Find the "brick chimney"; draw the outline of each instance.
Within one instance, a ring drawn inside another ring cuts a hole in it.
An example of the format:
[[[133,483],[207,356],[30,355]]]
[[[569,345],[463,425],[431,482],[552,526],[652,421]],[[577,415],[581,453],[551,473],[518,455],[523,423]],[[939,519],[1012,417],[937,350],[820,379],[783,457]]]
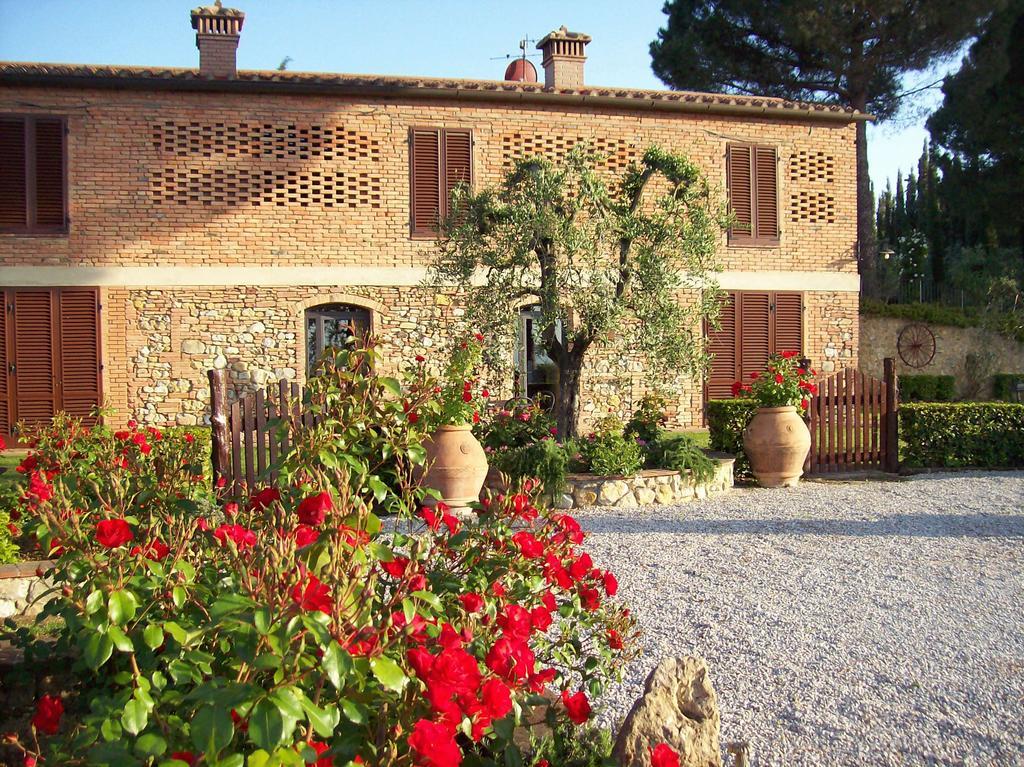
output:
[[[236,74],[236,52],[245,14],[240,10],[222,7],[221,0],[216,0],[213,6],[201,6],[191,10],[191,25],[196,31],[196,45],[200,53],[200,73],[218,78],[233,78]]]
[[[589,35],[569,31],[563,26],[559,29],[551,32],[538,42],[537,48],[542,51],[542,64],[545,74],[545,87],[576,89],[584,87],[584,77],[585,47],[592,39]]]

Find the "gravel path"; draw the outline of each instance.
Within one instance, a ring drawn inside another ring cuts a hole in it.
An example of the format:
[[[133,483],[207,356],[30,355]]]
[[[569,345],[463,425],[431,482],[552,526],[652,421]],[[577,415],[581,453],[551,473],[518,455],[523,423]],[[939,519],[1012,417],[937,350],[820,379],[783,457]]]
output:
[[[784,767],[856,765],[959,765],[983,767],[1024,763],[1024,472],[926,475],[904,481],[831,483],[805,482],[795,490],[742,489],[725,496],[675,507],[582,510],[577,517],[592,534],[586,545],[598,563],[614,570],[644,629],[645,655],[610,693],[600,721],[617,725],[642,689],[642,683],[658,658],[695,652],[708,660],[721,709],[723,742],[749,740],[754,764]]]

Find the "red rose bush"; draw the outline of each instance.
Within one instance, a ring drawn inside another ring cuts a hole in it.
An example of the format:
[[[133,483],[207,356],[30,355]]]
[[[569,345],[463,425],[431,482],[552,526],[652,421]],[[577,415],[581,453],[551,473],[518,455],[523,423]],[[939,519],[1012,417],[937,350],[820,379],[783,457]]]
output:
[[[749,382],[738,381],[733,384],[732,393],[734,397],[747,396],[753,399],[759,407],[767,408],[793,406],[804,412],[809,406],[809,398],[817,393],[817,386],[813,381],[817,371],[800,365],[797,351],[785,351],[769,358],[764,371],[751,373]]]
[[[23,497],[24,523],[45,547],[59,543],[62,552],[51,574],[57,594],[43,614],[62,616],[65,627],[52,651],[69,655],[73,685],[64,699],[40,700],[32,731],[17,741],[26,758],[42,764],[191,765],[418,765],[426,767],[523,763],[512,733],[535,707],[542,707],[551,725],[587,723],[604,686],[634,654],[635,625],[615,597],[618,583],[581,549],[585,536],[572,516],[542,508],[521,488],[482,501],[475,520],[456,519],[442,503],[426,509],[412,476],[423,459],[421,426],[407,414],[428,411],[433,385],[419,370],[403,382],[370,374],[366,351],[347,351],[311,382],[304,406],[321,416],[311,428],[284,420],[276,427],[290,430],[293,449],[276,463],[277,482],[240,499],[213,499],[197,490],[195,464],[179,459],[130,493],[114,473],[89,469],[77,443],[97,439],[83,430],[32,452],[49,491]],[[148,453],[129,435],[127,445],[146,461],[174,454],[155,447],[171,437],[145,432]],[[46,651],[24,632],[18,641],[36,655]],[[109,461],[124,440],[110,436]]]

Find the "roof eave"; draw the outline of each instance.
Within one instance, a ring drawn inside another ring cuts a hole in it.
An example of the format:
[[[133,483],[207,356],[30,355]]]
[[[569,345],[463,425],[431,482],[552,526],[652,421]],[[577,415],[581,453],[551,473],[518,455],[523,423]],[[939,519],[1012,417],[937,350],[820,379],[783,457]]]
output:
[[[768,119],[825,121],[846,123],[875,120],[874,116],[860,112],[814,107],[796,103],[772,107],[762,104],[723,104],[711,98],[674,97],[670,91],[662,98],[557,93],[545,90],[526,92],[515,90],[447,88],[393,84],[352,84],[323,81],[224,79],[198,79],[120,76],[110,77],[60,74],[20,73],[0,72],[0,85],[40,87],[239,93],[260,93],[282,95],[326,95],[396,99],[435,99],[533,104],[544,105],[589,106],[617,109],[758,117]]]

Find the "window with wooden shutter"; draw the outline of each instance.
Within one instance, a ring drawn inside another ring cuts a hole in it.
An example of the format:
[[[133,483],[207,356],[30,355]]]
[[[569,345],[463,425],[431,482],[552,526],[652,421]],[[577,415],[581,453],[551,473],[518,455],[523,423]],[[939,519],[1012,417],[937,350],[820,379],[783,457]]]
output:
[[[26,234],[57,234],[65,232],[67,227],[66,182],[65,121],[59,118],[26,116],[22,117],[0,116],[0,156],[4,160],[0,165],[0,232]]]
[[[410,132],[410,174],[411,178],[410,197],[410,229],[413,237],[435,237],[439,220],[447,216],[451,192],[461,183],[472,185],[473,174],[472,151],[472,133],[468,129],[412,128]]]
[[[728,144],[726,153],[729,202],[734,221],[729,231],[729,244],[741,246],[775,246],[779,242],[778,213],[777,171],[776,151],[774,147],[742,144]]]
[[[6,310],[0,320],[0,413],[0,434],[9,435],[18,422],[34,425],[46,424],[57,411],[65,411],[89,424],[94,423],[93,411],[102,401],[100,335],[98,293],[95,288],[11,288],[0,291]]]
[[[749,382],[751,373],[762,371],[770,355],[790,351],[803,352],[803,294],[798,292],[777,292],[738,291],[726,294],[720,315],[721,330],[706,329],[708,351],[713,355],[704,392],[708,399],[731,398],[732,384],[736,381]]]

